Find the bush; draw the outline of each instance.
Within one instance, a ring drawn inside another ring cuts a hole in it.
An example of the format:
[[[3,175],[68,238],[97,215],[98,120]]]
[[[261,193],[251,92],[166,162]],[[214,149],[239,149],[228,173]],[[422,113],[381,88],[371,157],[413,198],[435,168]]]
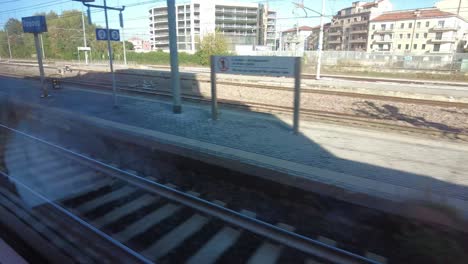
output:
[[[201,65],[209,65],[210,61],[210,56],[215,55],[228,55],[229,53],[227,41],[223,35],[217,32],[213,34],[207,34],[200,43],[199,48],[195,55],[198,57],[198,60]]]

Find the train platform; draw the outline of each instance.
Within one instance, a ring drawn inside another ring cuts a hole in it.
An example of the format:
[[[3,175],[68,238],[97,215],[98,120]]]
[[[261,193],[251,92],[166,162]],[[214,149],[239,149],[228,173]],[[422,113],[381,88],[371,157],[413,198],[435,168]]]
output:
[[[119,96],[119,108],[113,108],[111,94],[106,91],[88,90],[78,86],[68,86],[63,90],[52,91],[52,98],[39,99],[40,92],[38,81],[0,77],[0,100],[27,105],[44,116],[84,122],[91,127],[98,127],[133,138],[144,144],[159,143],[177,150],[177,154],[303,189],[334,196],[339,199],[355,202],[378,208],[383,207],[372,198],[388,201],[440,203],[455,208],[464,216],[468,216],[468,143],[446,139],[419,138],[414,136],[339,125],[305,121],[301,122],[301,132],[298,136],[292,133],[291,117],[287,115],[262,114],[221,108],[220,120],[216,121],[210,120],[210,106],[183,102],[183,114],[173,114],[170,101],[126,95]]]

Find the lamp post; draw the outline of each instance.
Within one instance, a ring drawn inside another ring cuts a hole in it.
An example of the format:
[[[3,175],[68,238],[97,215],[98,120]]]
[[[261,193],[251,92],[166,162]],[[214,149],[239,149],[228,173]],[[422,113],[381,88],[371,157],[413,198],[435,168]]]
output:
[[[113,58],[112,49],[109,31],[108,12],[108,10],[115,10],[120,12],[120,15],[125,8],[125,5],[120,8],[112,7],[108,7],[106,1],[107,0],[104,0],[104,6],[90,4],[88,3],[96,1],[94,0],[72,0],[75,1],[82,2],[84,6],[88,7],[88,20],[91,25],[91,14],[90,9],[91,7],[96,8],[104,9],[105,17],[106,28],[107,38],[107,42],[109,57],[109,64],[112,77],[113,104],[114,107],[117,107],[117,96],[116,85],[115,74],[113,66]],[[121,25],[122,29],[123,27],[123,19],[120,19]]]

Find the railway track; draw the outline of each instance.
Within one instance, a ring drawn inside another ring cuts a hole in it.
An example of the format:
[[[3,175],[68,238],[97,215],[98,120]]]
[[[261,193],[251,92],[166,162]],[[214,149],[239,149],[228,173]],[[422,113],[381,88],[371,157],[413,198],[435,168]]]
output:
[[[360,127],[400,132],[411,134],[433,136],[468,141],[468,133],[440,130],[404,125],[392,124],[384,122],[387,119],[378,119],[374,117],[361,116],[352,114],[341,113],[301,108],[301,118],[308,120],[320,120],[321,122],[345,124]],[[468,109],[468,104],[464,103],[436,101],[375,95],[360,94],[344,92],[339,92],[320,90],[304,89],[302,93],[313,93],[342,96],[372,100],[382,100],[405,103],[444,107],[455,107],[464,109]],[[292,114],[293,108],[279,105],[223,99],[218,99],[220,104],[228,107],[266,113]],[[136,87],[130,79],[125,81],[119,81],[118,89],[128,93],[167,97],[171,97],[171,92],[152,88]],[[84,81],[70,78],[61,81],[66,84],[79,85],[85,87],[93,87],[101,89],[111,90],[112,88],[108,81],[103,78],[92,79],[91,81]],[[241,85],[246,87],[292,91],[292,88],[273,86],[268,86],[256,84],[249,84],[229,82],[219,82],[219,84],[232,85]],[[202,96],[182,92],[183,99],[187,101],[209,103],[210,99]],[[142,74],[138,75],[127,73],[120,73],[117,75],[128,75],[141,77],[164,78],[170,77],[158,77]],[[9,73],[1,74],[5,76],[16,77],[25,77],[22,75]],[[35,76],[29,76],[32,78],[38,78]]]
[[[62,219],[59,227],[68,231],[67,243],[60,242],[59,247],[67,257],[81,263],[97,262],[102,263],[115,261],[106,249],[95,245],[90,245],[83,250],[78,249],[75,242],[83,239],[75,226],[84,226],[116,247],[142,262],[199,263],[380,263],[375,260],[352,253],[335,246],[294,232],[294,227],[281,223],[272,224],[260,220],[254,212],[243,210],[234,210],[221,201],[209,201],[203,198],[205,194],[158,182],[153,178],[137,176],[135,172],[123,170],[76,151],[70,150],[24,133],[4,125],[0,125],[0,135],[5,143],[1,152],[4,163],[0,167],[0,179],[13,181],[19,195],[14,198],[4,186],[0,186],[0,194],[9,199],[0,199],[0,208],[5,208],[26,203],[36,203],[35,207],[43,208],[49,206],[66,215],[72,222]],[[46,226],[33,227],[51,242],[59,241]],[[54,214],[43,209],[36,212],[36,218],[55,219]],[[25,194],[27,190],[45,199],[40,203]]]
[[[454,107],[468,109],[468,103],[456,102],[450,102],[437,100],[421,99],[399,97],[393,96],[368,94],[342,91],[335,91],[320,89],[306,89],[301,90],[302,93],[342,96],[347,97],[374,100],[379,100],[413,104],[446,107]],[[289,91],[293,92],[292,83],[291,87],[287,87],[248,82],[241,82],[225,81],[219,80],[218,85],[226,85],[239,86],[269,90]],[[142,78],[170,79],[170,76],[163,76],[141,73],[119,72],[117,71],[115,75],[135,77],[137,81],[141,81]],[[365,78],[349,77],[350,80],[378,82],[383,81],[380,79],[373,79]],[[77,68],[78,71],[82,70],[88,73],[101,74],[109,74],[101,71]],[[205,83],[210,83],[209,75],[204,78],[197,79],[198,82]],[[314,75],[307,74],[303,74],[303,79],[313,79]],[[195,80],[192,78],[188,78],[181,76],[181,80]],[[27,67],[37,67],[34,65],[20,65]],[[102,82],[108,82],[108,78],[102,78]],[[338,79],[346,79],[347,77],[340,76]],[[399,83],[412,83],[408,81],[402,81]],[[56,68],[54,65],[49,68]],[[16,76],[20,76],[22,75],[11,74]],[[393,80],[390,82],[399,82],[394,80]],[[326,88],[326,86],[321,86],[322,88]],[[73,80],[73,77],[68,78]],[[464,87],[463,84],[459,85]],[[159,68],[165,68],[163,67],[158,67]]]

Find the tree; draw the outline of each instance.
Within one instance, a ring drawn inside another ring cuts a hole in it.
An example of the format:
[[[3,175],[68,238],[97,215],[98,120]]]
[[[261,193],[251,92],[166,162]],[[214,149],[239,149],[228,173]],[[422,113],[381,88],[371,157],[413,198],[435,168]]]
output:
[[[196,54],[199,60],[202,65],[209,65],[210,61],[210,55],[228,55],[229,51],[227,41],[225,37],[221,33],[217,32],[213,34],[208,34],[204,36],[199,45],[198,52],[197,50]]]
[[[2,54],[8,53],[8,39],[9,39],[13,57],[15,58],[19,57],[20,58],[29,58],[35,53],[33,37],[31,34],[23,34],[22,23],[18,19],[10,18],[6,23],[4,27],[4,40],[2,44]],[[9,36],[7,40],[7,35]]]

